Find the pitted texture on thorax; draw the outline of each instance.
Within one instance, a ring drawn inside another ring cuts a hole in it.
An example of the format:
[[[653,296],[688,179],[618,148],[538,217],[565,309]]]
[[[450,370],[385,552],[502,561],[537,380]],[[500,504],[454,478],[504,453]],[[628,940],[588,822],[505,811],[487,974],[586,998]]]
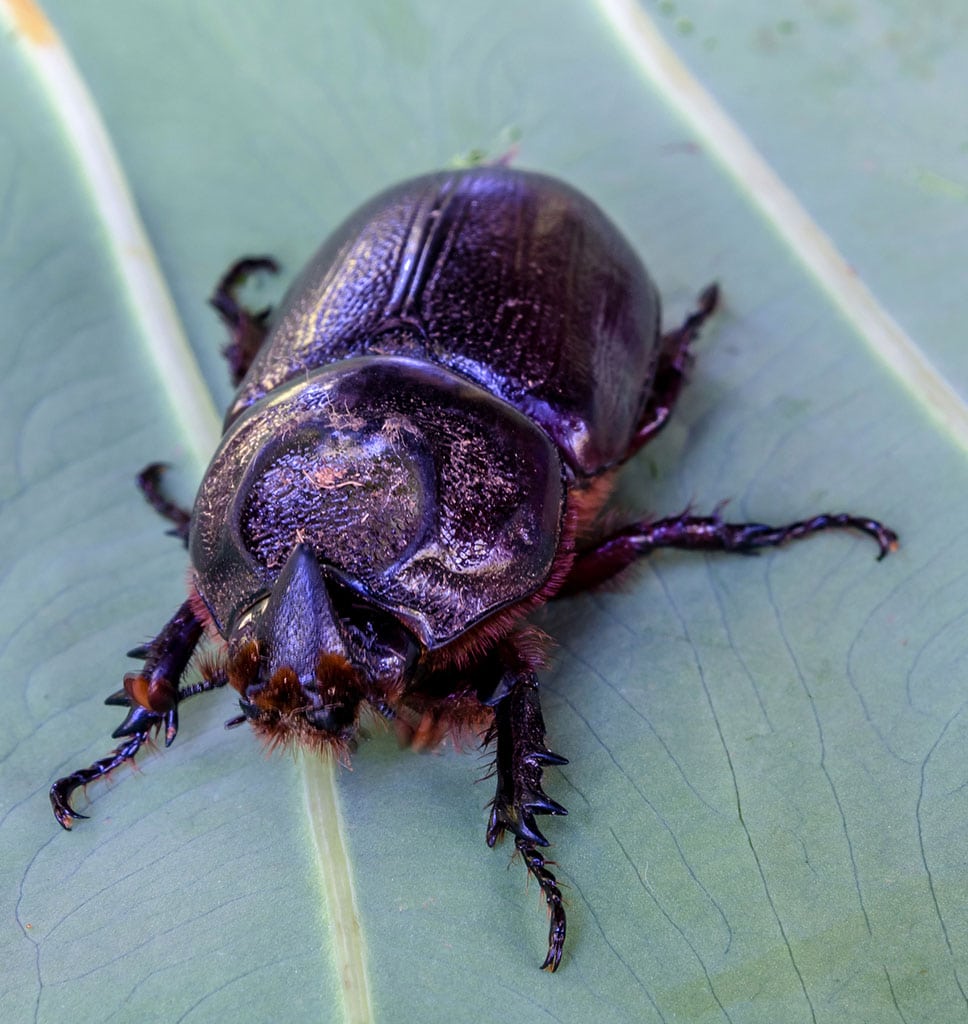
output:
[[[559,542],[564,496],[561,462],[550,439],[524,416],[499,399],[438,366],[400,358],[360,358],[333,365],[277,391],[246,411],[231,428],[202,483],[193,517],[191,552],[199,588],[223,631],[270,586],[296,545],[303,542],[371,601],[399,615],[429,648],[445,644],[485,616],[538,590],[548,577]]]

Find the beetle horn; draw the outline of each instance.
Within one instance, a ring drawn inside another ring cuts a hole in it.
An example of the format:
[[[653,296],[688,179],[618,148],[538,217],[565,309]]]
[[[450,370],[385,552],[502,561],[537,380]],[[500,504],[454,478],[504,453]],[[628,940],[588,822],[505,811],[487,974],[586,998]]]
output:
[[[271,595],[259,625],[258,638],[268,646],[270,676],[282,668],[292,669],[302,684],[313,679],[320,654],[327,653],[349,657],[339,626],[326,579],[310,546],[302,542],[293,549],[273,587]]]

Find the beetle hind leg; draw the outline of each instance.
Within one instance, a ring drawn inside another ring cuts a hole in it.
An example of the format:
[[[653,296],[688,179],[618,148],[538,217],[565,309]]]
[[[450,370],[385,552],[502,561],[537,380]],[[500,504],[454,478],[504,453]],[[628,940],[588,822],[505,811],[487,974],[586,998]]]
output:
[[[498,782],[486,834],[487,844],[492,848],[507,830],[514,834],[516,849],[521,855],[529,872],[538,882],[550,915],[548,950],[541,968],[555,971],[559,966],[566,934],[566,916],[561,892],[554,874],[548,868],[548,862],[538,850],[549,845],[534,821],[537,814],[566,815],[566,809],[547,796],[540,783],[545,765],[565,765],[568,760],[548,750],[544,744],[544,725],[540,707],[537,678],[532,671],[517,677],[494,707],[494,721],[487,739],[496,743],[495,774]]]
[[[715,283],[706,287],[698,298],[696,307],[686,318],[680,327],[663,336],[659,356],[648,402],[636,432],[633,436],[625,459],[629,458],[658,434],[668,421],[676,405],[693,358],[691,347],[703,325],[716,309],[719,301],[719,287]]]
[[[228,328],[232,338],[222,351],[229,365],[231,381],[234,387],[238,385],[246,373],[267,334],[267,323],[271,310],[251,311],[243,306],[235,294],[250,274],[260,271],[274,273],[278,272],[278,264],[269,256],[258,257],[245,257],[235,262],[226,272],[218,283],[210,301]]]

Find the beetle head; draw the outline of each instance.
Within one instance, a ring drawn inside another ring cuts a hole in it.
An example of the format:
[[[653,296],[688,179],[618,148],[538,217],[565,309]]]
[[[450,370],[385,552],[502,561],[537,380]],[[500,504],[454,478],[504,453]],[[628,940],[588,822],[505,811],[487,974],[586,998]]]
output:
[[[408,644],[367,643],[359,621],[360,600],[356,601],[357,621],[345,616],[353,611],[344,587],[329,573],[324,572],[310,546],[302,542],[293,549],[261,609],[246,615],[230,636],[229,682],[241,693],[240,704],[243,715],[270,746],[300,744],[317,751],[333,750],[343,756],[352,745],[362,704],[369,702],[386,714],[395,689],[402,687],[411,652]],[[391,639],[399,639],[399,627],[395,628]],[[382,614],[373,609],[380,622]]]

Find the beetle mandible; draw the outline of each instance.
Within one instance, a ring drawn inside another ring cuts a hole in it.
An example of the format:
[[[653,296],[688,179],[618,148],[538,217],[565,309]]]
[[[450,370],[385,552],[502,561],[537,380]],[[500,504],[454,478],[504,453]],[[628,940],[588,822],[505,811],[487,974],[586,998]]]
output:
[[[548,639],[526,619],[542,603],[601,584],[659,547],[746,553],[833,528],[854,528],[875,538],[881,558],[898,543],[894,532],[869,517],[825,513],[780,527],[685,514],[605,529],[599,519],[619,467],[663,429],[678,399],[698,331],[717,305],[717,286],[709,286],[680,327],[662,334],[658,292],[633,249],[593,202],[560,180],[497,166],[424,175],[383,192],[347,219],[313,256],[272,317],[243,308],[236,291],[248,273],[277,269],[270,258],[242,259],[228,271],[211,299],[232,334],[226,353],[237,392],[225,418],[224,433],[189,515],[164,497],[156,463],[139,478],[144,493],[188,545],[192,564],[190,595],[155,638],[130,653],[144,662],[106,702],[128,708],[110,755],[53,783],[50,796],[56,819],[67,829],[81,816],[70,804],[72,792],[130,760],[157,729],[172,743],[183,699],[227,684],[238,691],[241,714],[226,724],[249,723],[270,746],[296,745],[348,758],[362,713],[390,720],[415,747],[432,745],[454,733],[475,733],[494,749],[496,788],[485,835],[491,847],[508,832],[551,912],[545,969],[558,969],[567,928],[562,893],[541,851],[548,845],[535,817],[567,813],[542,788],[543,768],[567,762],[547,747],[537,681]],[[204,633],[219,643],[219,655],[203,664],[199,681],[183,686],[181,677]]]

